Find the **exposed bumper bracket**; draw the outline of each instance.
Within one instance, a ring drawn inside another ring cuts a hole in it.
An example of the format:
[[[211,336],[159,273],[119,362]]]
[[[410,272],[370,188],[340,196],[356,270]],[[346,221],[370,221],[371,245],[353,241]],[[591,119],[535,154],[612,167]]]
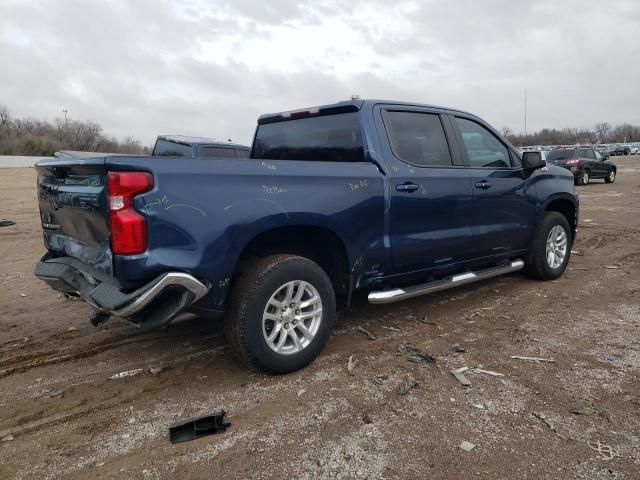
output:
[[[75,292],[95,308],[96,312],[90,319],[95,326],[103,323],[110,315],[131,319],[146,326],[158,327],[167,323],[179,313],[201,298],[209,291],[209,287],[191,275],[183,272],[173,272],[165,273],[133,292],[125,293],[116,284],[105,281],[100,282],[91,275],[68,263],[62,259],[51,259],[39,262],[36,266],[35,272],[36,276],[50,285],[53,289],[64,292]],[[135,318],[141,315],[145,318]]]

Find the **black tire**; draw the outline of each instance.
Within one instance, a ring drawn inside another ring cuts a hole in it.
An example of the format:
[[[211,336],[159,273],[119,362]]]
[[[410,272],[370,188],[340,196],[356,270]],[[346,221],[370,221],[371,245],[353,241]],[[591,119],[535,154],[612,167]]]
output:
[[[275,255],[260,260],[239,278],[233,289],[230,304],[225,321],[225,331],[228,342],[237,355],[247,364],[269,373],[276,374],[288,373],[303,368],[316,358],[322,350],[330,337],[335,319],[336,303],[334,289],[326,272],[318,265],[309,259],[292,255]],[[319,294],[322,304],[322,314],[318,331],[308,345],[298,352],[287,355],[278,353],[270,348],[263,334],[263,315],[268,302],[272,295],[285,284],[297,280],[302,280],[312,285]]]
[[[605,182],[608,183],[612,183],[615,181],[616,173],[616,169],[611,169],[607,176],[605,178]]]
[[[584,169],[581,173],[580,171],[578,178],[577,179],[577,185],[587,185],[589,182],[590,178],[590,174],[589,170]]]
[[[558,212],[546,212],[535,233],[524,271],[529,277],[540,280],[553,280],[561,276],[564,272],[569,261],[573,239],[572,232],[567,218],[562,214]],[[551,231],[555,226],[559,226],[563,228],[567,237],[567,245],[565,258],[557,268],[553,268],[548,264],[546,251],[547,239]]]

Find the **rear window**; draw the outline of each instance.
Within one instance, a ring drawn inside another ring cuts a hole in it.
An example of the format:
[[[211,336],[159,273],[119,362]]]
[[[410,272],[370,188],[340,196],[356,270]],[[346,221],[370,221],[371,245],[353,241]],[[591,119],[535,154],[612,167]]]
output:
[[[200,156],[208,158],[225,158],[227,159],[232,158],[236,158],[235,149],[231,148],[226,148],[209,146],[205,146],[200,148]]]
[[[238,159],[248,159],[250,156],[250,150],[248,149],[237,149],[236,151],[236,155]]]
[[[547,156],[547,160],[550,161],[559,160],[563,160],[568,159],[574,157],[575,151],[574,149],[561,149],[557,150],[552,150]]]
[[[357,111],[339,114],[291,120],[259,125],[257,132],[253,149],[252,157],[257,159],[286,160],[327,161],[340,162],[359,162],[364,161],[364,152],[361,133],[361,129]]]
[[[189,145],[182,144],[165,140],[157,140],[153,152],[153,156],[168,156],[187,157],[191,157],[192,147]]]

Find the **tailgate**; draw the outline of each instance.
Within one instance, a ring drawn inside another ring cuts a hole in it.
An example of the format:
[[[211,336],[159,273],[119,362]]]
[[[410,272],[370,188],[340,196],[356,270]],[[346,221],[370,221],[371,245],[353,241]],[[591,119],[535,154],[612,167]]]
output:
[[[93,158],[55,159],[39,161],[36,165],[38,176],[38,199],[45,245],[51,254],[75,257],[101,271],[111,273],[112,263],[108,222],[105,157]]]

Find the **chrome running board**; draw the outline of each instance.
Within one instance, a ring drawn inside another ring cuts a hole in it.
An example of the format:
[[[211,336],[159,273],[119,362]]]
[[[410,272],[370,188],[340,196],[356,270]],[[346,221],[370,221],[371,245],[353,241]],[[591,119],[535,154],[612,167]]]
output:
[[[524,261],[519,259],[512,261],[508,264],[477,271],[458,274],[447,277],[441,280],[403,288],[398,288],[382,291],[376,291],[369,293],[368,298],[369,303],[376,304],[382,304],[391,303],[463,285],[521,270],[524,266]]]

